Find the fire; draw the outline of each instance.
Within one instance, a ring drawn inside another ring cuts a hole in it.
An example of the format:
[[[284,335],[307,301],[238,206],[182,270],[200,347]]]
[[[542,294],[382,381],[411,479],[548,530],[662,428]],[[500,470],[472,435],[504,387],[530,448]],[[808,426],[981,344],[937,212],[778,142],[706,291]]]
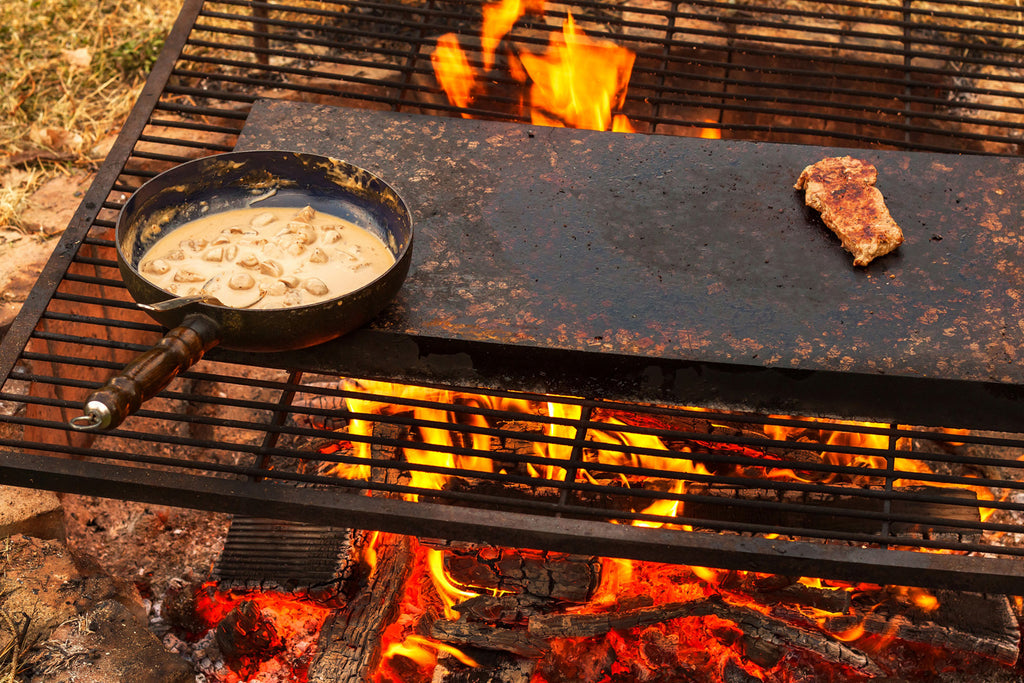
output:
[[[472,102],[475,77],[474,72],[467,57],[460,47],[456,36],[452,34],[447,34],[439,38],[434,52],[431,57],[436,77],[453,105],[462,108],[468,108]]]
[[[593,40],[580,31],[570,13],[564,24],[562,33],[552,35],[547,54],[535,55],[525,52],[520,55],[523,66],[532,83],[530,93],[532,120],[534,124],[598,130],[612,129],[613,112],[624,105],[626,92],[635,57],[633,53],[610,42]],[[626,124],[620,120],[618,128]]]
[[[508,68],[511,77],[529,88],[529,107],[531,122],[538,125],[633,132],[634,128],[628,117],[618,112],[623,108],[635,57],[633,52],[610,41],[591,38],[579,28],[573,16],[569,13],[560,32],[552,32],[546,51],[538,54],[521,49]],[[431,61],[436,78],[452,105],[467,109],[485,88],[485,83],[454,34],[445,34],[438,39]],[[543,0],[503,0],[484,6],[480,44],[480,70],[485,76],[494,68],[498,46],[524,13],[544,14]]]
[[[227,639],[236,645],[234,652],[224,652],[230,670],[221,683],[233,683],[257,679],[262,675],[287,673],[289,681],[306,681],[306,671],[315,654],[315,646],[320,631],[332,609],[300,597],[274,591],[220,591],[211,583],[203,586],[197,595],[195,614],[199,622],[207,625],[208,629],[224,629],[227,624],[233,625]]]
[[[836,484],[841,487],[878,486],[889,476],[893,487],[931,482],[923,462],[909,457],[911,441],[893,434],[892,425],[850,421],[803,420],[777,415],[762,430],[778,446],[816,452],[822,463],[836,465],[837,473],[775,467],[781,458],[767,449],[726,442],[676,438],[670,443],[653,433],[666,429],[656,416],[593,409],[585,415],[580,400],[550,395],[541,400],[470,393],[388,383],[348,380],[349,426],[342,437],[350,455],[332,471],[339,476],[369,476],[370,445],[374,423],[415,424],[404,429],[397,454],[409,467],[408,500],[448,486],[450,471],[471,479],[473,473],[505,474],[503,456],[495,451],[507,428],[489,422],[487,412],[523,415],[512,419],[521,429],[532,426],[517,453],[522,459],[517,475],[534,479],[538,488],[574,476],[575,480],[628,491],[633,488],[664,492],[664,498],[652,497],[633,511],[636,524],[655,525],[642,517],[674,518],[681,511],[679,499],[690,482],[723,473],[721,469],[710,470],[700,459],[705,451],[738,458],[733,475]],[[764,680],[788,681],[783,665],[764,668],[746,660],[737,624],[715,614],[671,619],[657,625],[615,630],[601,637],[552,641],[553,656],[590,657],[589,647],[613,653],[625,663],[630,652],[671,652],[687,661],[698,659],[713,673],[708,680],[729,680],[737,669]],[[562,608],[569,614],[613,613],[624,605],[675,602],[686,604],[718,599],[729,608],[771,616],[771,609],[735,586],[762,576],[729,570],[602,558],[599,584],[588,603]],[[400,672],[415,666],[427,679],[440,657],[474,667],[473,659],[463,650],[424,637],[420,621],[431,613],[451,622],[461,619],[459,604],[475,598],[499,595],[491,588],[460,584],[446,572],[443,551],[418,545],[415,573],[401,607],[402,615],[386,632],[386,656],[377,681],[405,680]],[[836,622],[837,613],[805,605],[801,617],[838,640],[872,653],[886,647],[895,635],[868,631],[862,623]],[[888,588],[890,596],[925,613],[939,608],[935,595],[925,590]],[[820,593],[882,591],[880,587],[801,578],[800,583]],[[666,473],[655,490],[629,470]],[[712,433],[729,428],[727,415],[711,422]],[[635,673],[615,660],[623,680]],[[548,680],[541,672],[531,679],[537,683]],[[365,564],[372,566],[373,550],[369,550]],[[524,455],[527,442],[533,456]],[[831,630],[829,623],[844,623]]]

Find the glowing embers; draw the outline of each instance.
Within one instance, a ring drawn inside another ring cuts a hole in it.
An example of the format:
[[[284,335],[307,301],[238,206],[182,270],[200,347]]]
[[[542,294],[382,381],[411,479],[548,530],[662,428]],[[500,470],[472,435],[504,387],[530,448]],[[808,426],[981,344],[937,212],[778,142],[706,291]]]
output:
[[[474,58],[465,50],[456,34],[446,34],[440,37],[431,58],[436,78],[452,104],[463,109],[473,108],[476,99],[486,93],[493,71],[500,62],[503,80],[510,80],[522,94],[521,106],[534,124],[587,129],[630,132],[634,129],[627,117],[621,114],[635,57],[633,52],[610,41],[591,38],[579,27],[571,14],[567,15],[559,31],[552,31],[544,48],[539,50],[522,45],[514,51],[507,51],[497,60],[498,48],[520,18],[526,14],[543,15],[544,0],[503,0],[484,6],[479,48]]]
[[[207,583],[193,594],[179,596],[179,602],[187,605],[187,610],[178,604],[176,621],[180,624],[187,624],[191,639],[213,641],[209,647],[219,653],[223,666],[212,664],[206,674],[218,683],[238,683],[244,681],[306,681],[308,669],[317,653],[317,641],[324,623],[332,611],[332,607],[318,603],[307,596],[272,591],[252,590],[243,591],[219,590],[215,583]]]
[[[601,683],[637,680],[794,683],[798,681],[858,681],[887,676],[907,680],[925,680],[938,669],[961,675],[960,680],[990,680],[971,676],[1012,672],[1019,653],[1020,632],[1008,598],[836,582],[481,545],[422,540],[382,533],[358,534],[358,569],[341,581],[332,604],[318,604],[307,595],[284,595],[277,591],[223,591],[210,584],[186,588],[167,608],[177,629],[213,642],[228,666],[203,669],[208,681],[236,683],[240,681],[325,683],[341,680],[413,683],[495,680],[540,683]]]
[[[937,668],[966,675],[979,671],[1012,669],[1018,655],[1019,628],[1007,598],[837,583],[786,577],[481,546],[431,543],[413,545],[415,561],[407,583],[412,589],[400,602],[400,614],[385,635],[388,641],[376,681],[528,680],[534,683],[572,683],[652,680],[675,681],[857,681],[896,675],[902,680],[926,680]],[[987,623],[962,616],[985,613]]]

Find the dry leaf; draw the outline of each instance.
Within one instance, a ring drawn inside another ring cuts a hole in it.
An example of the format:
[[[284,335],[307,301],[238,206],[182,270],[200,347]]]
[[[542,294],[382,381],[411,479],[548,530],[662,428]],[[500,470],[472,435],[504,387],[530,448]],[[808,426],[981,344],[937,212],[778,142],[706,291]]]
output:
[[[30,132],[30,139],[35,143],[53,150],[67,152],[75,153],[80,150],[83,143],[83,139],[81,135],[64,129],[51,127],[49,128],[34,128]]]
[[[62,55],[65,62],[74,69],[78,69],[83,70],[88,68],[91,63],[91,53],[88,48],[83,47],[73,50],[63,50]]]

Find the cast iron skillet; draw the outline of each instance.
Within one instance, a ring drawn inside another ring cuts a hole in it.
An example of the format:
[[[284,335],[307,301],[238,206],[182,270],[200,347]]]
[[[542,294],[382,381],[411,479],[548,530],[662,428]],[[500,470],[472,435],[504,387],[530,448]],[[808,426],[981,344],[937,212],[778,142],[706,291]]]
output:
[[[366,171],[333,158],[287,151],[228,152],[181,164],[151,179],[133,194],[120,213],[115,232],[119,270],[129,292],[142,307],[175,298],[174,294],[152,285],[137,271],[143,255],[158,239],[186,222],[206,214],[240,208],[282,206],[300,208],[308,204],[318,211],[335,214],[377,234],[397,258],[393,266],[367,286],[323,302],[300,306],[266,309],[241,309],[201,301],[166,311],[146,310],[155,319],[170,330],[155,346],[134,360],[104,386],[88,395],[83,413],[69,422],[77,430],[101,430],[115,427],[179,374],[201,359],[204,353],[216,345],[237,350],[265,352],[292,350],[316,345],[350,332],[374,318],[398,292],[408,272],[413,236],[410,214],[403,200],[388,184]]]

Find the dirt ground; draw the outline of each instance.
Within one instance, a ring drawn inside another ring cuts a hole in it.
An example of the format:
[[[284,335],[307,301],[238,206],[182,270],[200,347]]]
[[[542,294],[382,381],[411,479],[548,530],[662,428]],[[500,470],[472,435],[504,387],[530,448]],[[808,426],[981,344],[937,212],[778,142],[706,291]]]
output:
[[[46,182],[30,199],[29,207],[22,216],[29,228],[24,232],[13,230],[0,230],[0,334],[6,329],[17,314],[45,264],[68,224],[93,178],[93,173],[79,172],[69,176],[57,176]]]

